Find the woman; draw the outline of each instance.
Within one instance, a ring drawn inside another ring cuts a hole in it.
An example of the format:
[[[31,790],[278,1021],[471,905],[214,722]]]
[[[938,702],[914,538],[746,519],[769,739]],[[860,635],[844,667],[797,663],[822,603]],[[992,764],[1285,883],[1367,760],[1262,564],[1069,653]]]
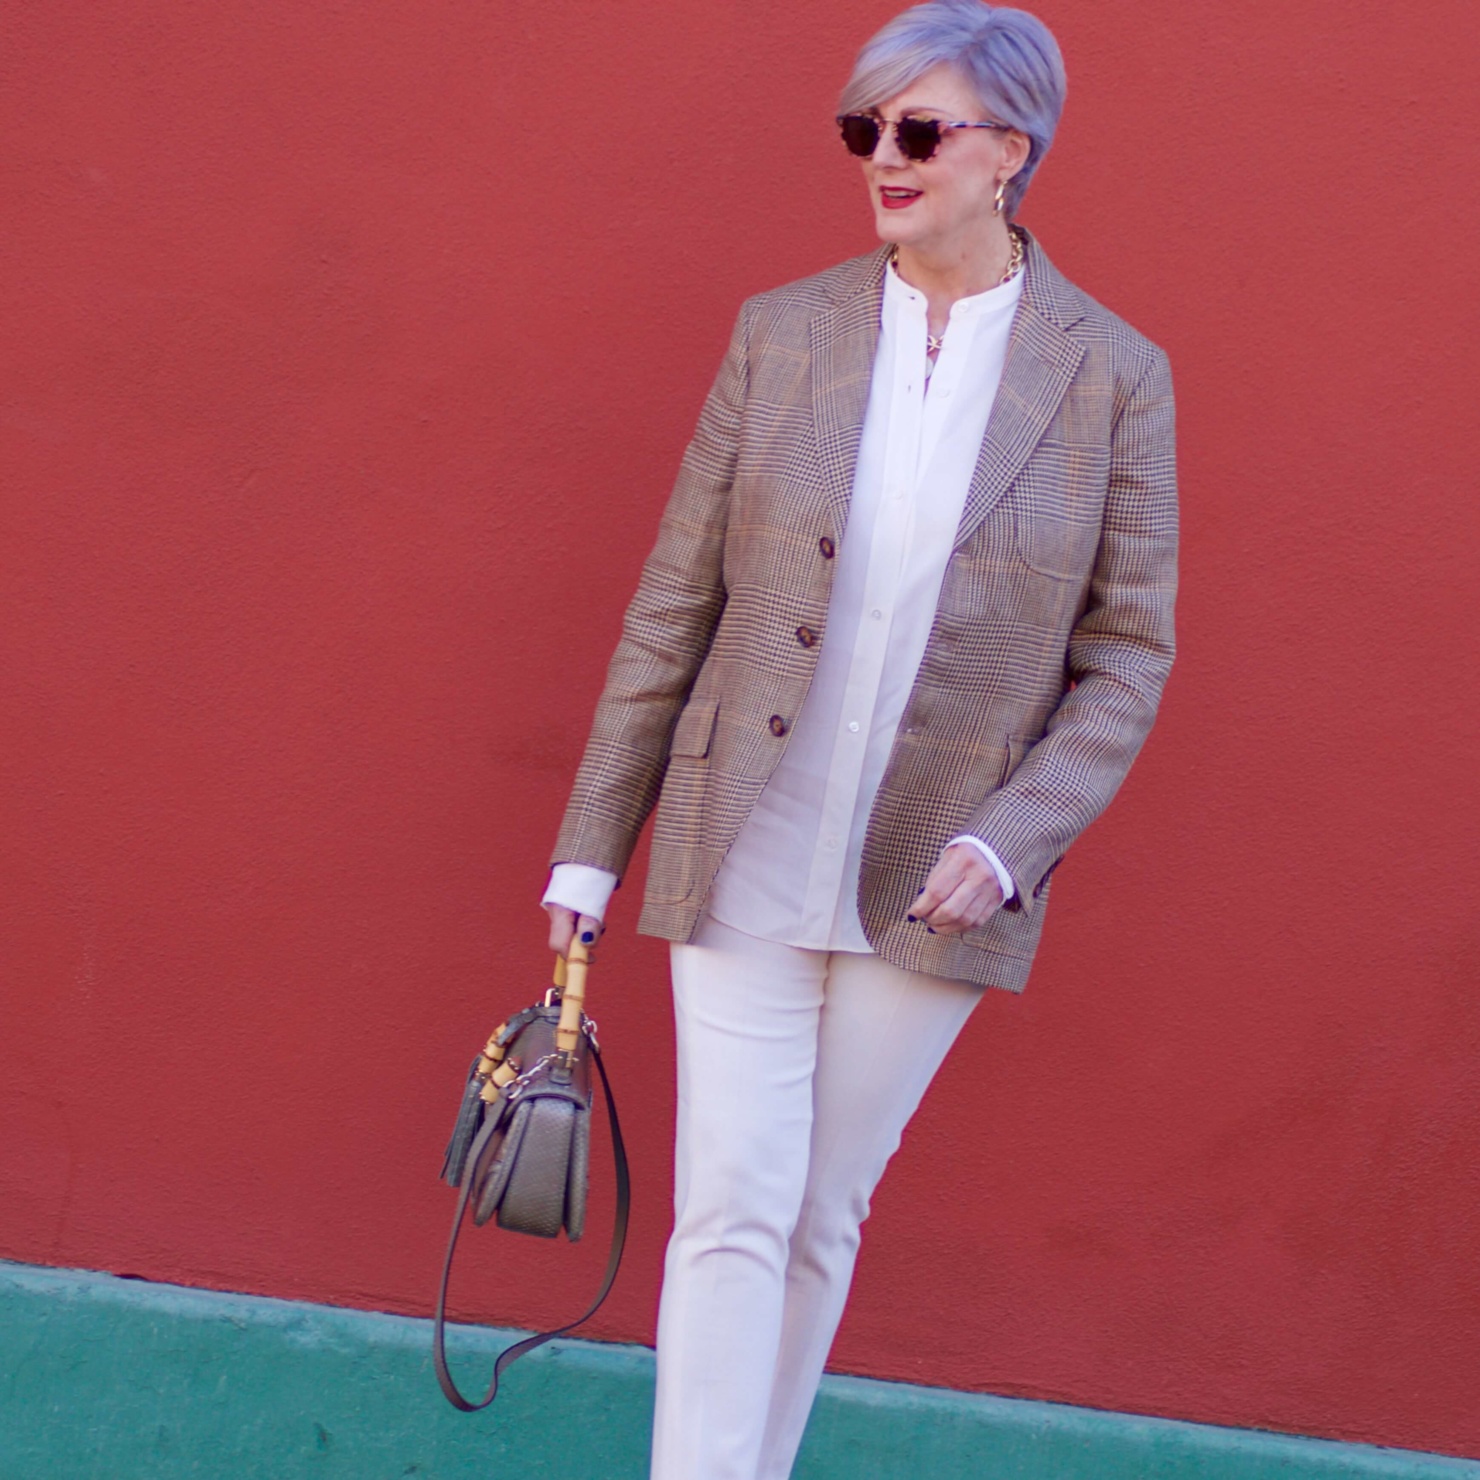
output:
[[[1054,134],[1065,86],[1057,44],[1032,15],[972,0],[937,0],[901,14],[865,46],[841,100],[843,141],[861,160],[882,248],[745,303],[630,607],[557,845],[547,905],[554,949],[598,937],[605,905],[656,799],[657,813],[641,930],[671,940],[679,1075],[675,1215],[660,1306],[653,1476],[660,1480],[782,1480],[789,1472],[845,1301],[870,1196],[922,1094],[985,987],[1021,992],[1039,939],[1052,868],[1113,795],[1148,733],[1172,659],[1176,513],[1171,387],[1165,354],[1065,280],[1012,217]]]

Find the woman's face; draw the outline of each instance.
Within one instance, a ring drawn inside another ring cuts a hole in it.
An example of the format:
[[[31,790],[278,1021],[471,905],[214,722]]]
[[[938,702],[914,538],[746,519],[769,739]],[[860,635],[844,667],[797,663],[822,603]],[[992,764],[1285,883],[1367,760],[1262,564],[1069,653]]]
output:
[[[954,244],[977,239],[994,218],[997,180],[1011,178],[1025,163],[1029,149],[1026,136],[1016,131],[962,129],[945,131],[933,157],[916,164],[901,153],[892,129],[885,129],[873,156],[861,161],[881,240],[925,250],[949,252]],[[977,100],[971,87],[955,68],[944,63],[921,75],[918,79],[872,111],[889,122],[908,115],[951,121],[994,121]]]

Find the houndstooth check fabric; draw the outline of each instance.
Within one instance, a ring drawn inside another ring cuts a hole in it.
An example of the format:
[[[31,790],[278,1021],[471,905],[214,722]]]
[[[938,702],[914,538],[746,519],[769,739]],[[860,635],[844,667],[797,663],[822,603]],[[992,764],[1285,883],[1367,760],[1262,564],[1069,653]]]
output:
[[[1173,659],[1177,516],[1172,383],[1165,353],[1067,281],[1029,235],[1022,300],[923,658],[868,825],[857,900],[865,937],[882,958],[905,968],[1021,992],[1040,938],[1051,873],[1072,842],[1108,805],[1147,736]],[[876,349],[887,247],[745,302],[626,616],[552,858],[622,872],[656,801],[649,879],[638,929],[674,941],[690,940],[719,866],[782,752],[826,636],[834,552],[847,537],[848,504]],[[1009,869],[1017,894],[983,926],[958,937],[931,934],[905,916],[946,841],[963,832],[987,839]]]

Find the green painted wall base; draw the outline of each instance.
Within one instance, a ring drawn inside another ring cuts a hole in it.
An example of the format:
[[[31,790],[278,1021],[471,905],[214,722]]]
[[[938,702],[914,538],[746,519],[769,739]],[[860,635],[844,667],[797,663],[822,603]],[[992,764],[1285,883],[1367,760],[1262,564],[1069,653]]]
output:
[[[0,1262],[0,1480],[173,1480],[177,1477],[283,1480],[298,1476],[436,1480],[517,1475],[523,1480],[644,1480],[654,1364],[647,1348],[574,1341],[555,1343],[512,1368],[494,1413],[467,1417],[445,1405],[430,1370],[428,1321],[220,1293]],[[1480,1463],[1424,1454],[841,1377],[825,1379],[795,1480],[1119,1480],[1296,1480],[1300,1477],[1468,1477],[1480,1480]],[[471,1385],[511,1334],[461,1326],[453,1339],[454,1360]]]

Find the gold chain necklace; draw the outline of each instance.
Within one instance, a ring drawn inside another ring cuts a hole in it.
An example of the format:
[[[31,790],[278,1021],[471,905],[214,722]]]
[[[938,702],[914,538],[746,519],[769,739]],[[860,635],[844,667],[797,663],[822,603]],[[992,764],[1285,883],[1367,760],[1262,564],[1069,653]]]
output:
[[[1004,286],[1021,270],[1025,257],[1024,238],[1020,233],[1008,227],[1011,246],[1007,269],[994,287]],[[936,361],[931,357],[943,349],[945,330],[938,336],[929,334],[927,329],[927,356],[926,377],[930,376]],[[897,270],[899,249],[896,244],[891,253],[890,262]]]

